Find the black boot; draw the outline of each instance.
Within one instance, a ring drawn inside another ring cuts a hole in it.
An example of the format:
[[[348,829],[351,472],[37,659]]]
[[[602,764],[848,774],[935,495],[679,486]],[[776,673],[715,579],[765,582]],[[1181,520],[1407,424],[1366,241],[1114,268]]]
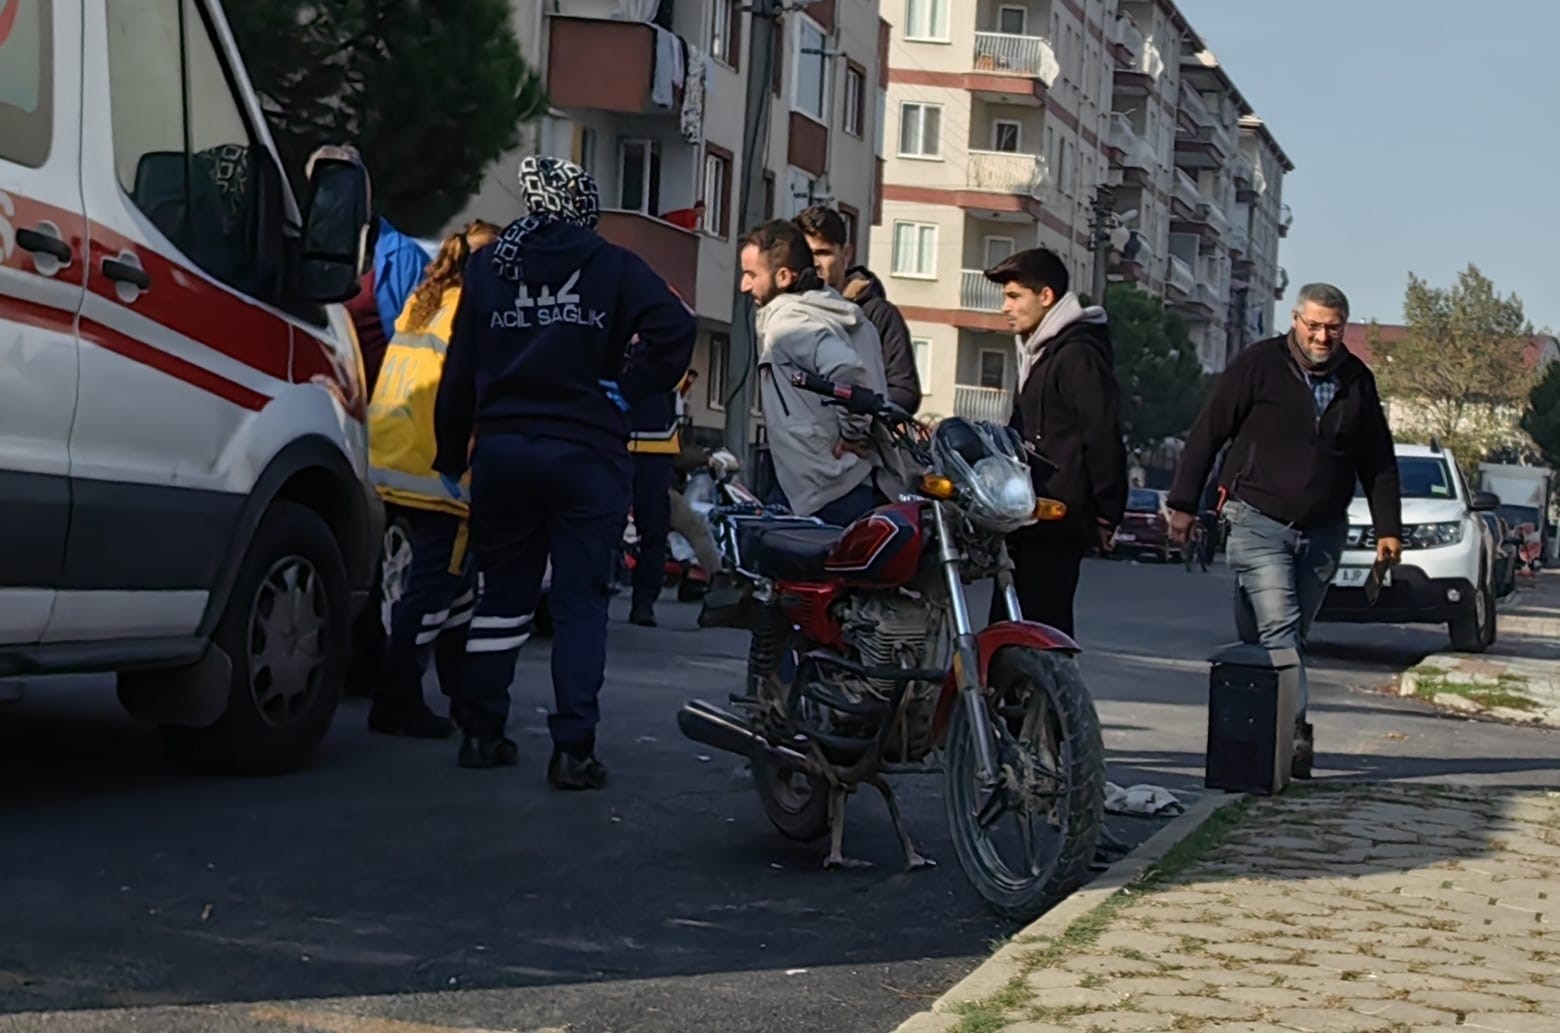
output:
[[[1291,768],[1291,777],[1297,780],[1309,780],[1313,778],[1314,750],[1313,725],[1303,720],[1297,720],[1293,749]]]
[[[406,704],[376,700],[372,705],[368,718],[369,728],[376,733],[424,739],[444,739],[453,734],[454,724],[450,719],[439,716],[423,703]]]
[[[485,769],[497,767],[516,767],[519,762],[517,742],[504,737],[478,737],[467,734],[463,737],[458,756],[458,766],[471,769]]]
[[[548,779],[553,788],[561,790],[590,790],[604,788],[607,783],[607,771],[592,752],[580,754],[555,748],[548,769]]]
[[[657,626],[653,603],[636,602],[632,605],[629,617],[630,623],[642,627],[653,628]]]

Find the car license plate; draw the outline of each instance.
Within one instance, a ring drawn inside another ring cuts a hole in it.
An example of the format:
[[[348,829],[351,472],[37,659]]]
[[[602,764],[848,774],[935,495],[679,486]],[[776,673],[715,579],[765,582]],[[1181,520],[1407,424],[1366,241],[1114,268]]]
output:
[[[1126,542],[1135,542],[1138,537],[1134,534],[1127,534],[1117,533],[1115,537],[1117,541]]]
[[[1364,586],[1370,575],[1371,567],[1343,567],[1336,572],[1332,582],[1333,586],[1349,588],[1358,588]],[[1383,588],[1391,585],[1391,571],[1387,570],[1382,579]]]

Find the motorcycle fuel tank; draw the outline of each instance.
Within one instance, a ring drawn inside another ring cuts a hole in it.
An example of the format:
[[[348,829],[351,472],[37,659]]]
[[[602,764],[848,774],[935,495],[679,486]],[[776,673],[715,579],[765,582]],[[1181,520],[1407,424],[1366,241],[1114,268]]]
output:
[[[825,562],[825,571],[851,585],[879,588],[891,588],[905,585],[915,577],[919,568],[923,543],[920,505],[908,503],[898,503],[883,507],[858,520],[847,529]]]

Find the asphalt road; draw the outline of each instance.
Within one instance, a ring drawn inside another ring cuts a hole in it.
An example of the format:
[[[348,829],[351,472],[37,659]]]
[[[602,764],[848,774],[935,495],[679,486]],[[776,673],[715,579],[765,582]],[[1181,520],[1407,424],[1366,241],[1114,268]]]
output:
[[[867,872],[823,873],[820,851],[787,843],[770,829],[735,761],[681,739],[673,715],[690,695],[722,700],[740,674],[745,641],[737,633],[696,630],[692,609],[664,603],[659,631],[614,625],[601,751],[615,779],[603,794],[557,795],[545,787],[547,676],[545,645],[523,656],[515,687],[514,731],[526,756],[520,770],[473,772],[454,767],[454,744],[387,740],[365,732],[363,701],[346,702],[316,765],[295,776],[247,781],[194,777],[168,767],[155,734],[121,716],[105,679],[38,681],[0,711],[0,1030],[317,1031],[324,1033],[440,1033],[452,1029],[648,1033],[701,1029],[883,1033],[975,966],[1012,928],[991,916],[960,876],[943,824],[936,779],[907,781],[902,794],[917,842],[941,867],[906,875],[880,801],[863,795],[852,802],[846,849],[880,864]],[[1116,780],[1200,793],[1208,652],[1230,638],[1228,574],[1121,562],[1090,562],[1079,598],[1085,676],[1098,700]],[[1418,704],[1366,691],[1445,642],[1443,631],[1323,626],[1317,632],[1312,701],[1324,776],[1560,784],[1560,736],[1436,715]],[[1121,838],[1140,841],[1157,822],[1116,821]]]

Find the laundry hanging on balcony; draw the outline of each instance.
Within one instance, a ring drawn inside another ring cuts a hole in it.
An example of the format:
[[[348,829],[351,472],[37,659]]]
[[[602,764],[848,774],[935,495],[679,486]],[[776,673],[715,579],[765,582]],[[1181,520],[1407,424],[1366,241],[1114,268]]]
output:
[[[682,108],[680,114],[680,129],[685,142],[701,146],[705,137],[703,128],[706,94],[707,58],[702,51],[684,42],[686,53],[686,70]]]
[[[619,8],[626,19],[635,21],[650,22],[655,18],[659,5],[659,0],[618,0]]]
[[[677,89],[683,87],[685,82],[685,70],[683,42],[677,35],[659,26],[652,25],[656,35],[656,45],[651,95],[652,102],[662,108],[671,109]]]

